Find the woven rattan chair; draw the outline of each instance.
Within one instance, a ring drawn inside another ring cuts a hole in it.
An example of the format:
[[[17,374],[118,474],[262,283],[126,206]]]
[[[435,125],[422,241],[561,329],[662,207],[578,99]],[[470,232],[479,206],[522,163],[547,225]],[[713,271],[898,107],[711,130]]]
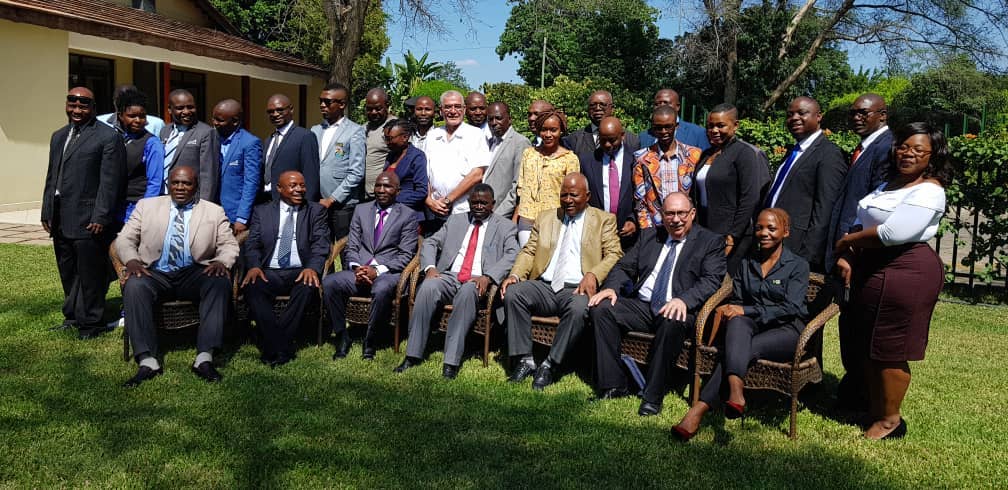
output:
[[[630,356],[638,363],[644,365],[648,364],[648,356],[654,335],[642,332],[630,332],[623,336],[620,347],[621,353]],[[531,324],[532,340],[536,343],[547,346],[551,346],[554,339],[560,318],[556,316],[547,317],[531,316]]]
[[[798,340],[793,360],[789,362],[777,362],[761,359],[751,366],[746,374],[744,381],[746,389],[773,390],[791,397],[789,438],[795,439],[798,396],[801,390],[809,383],[819,383],[822,379],[822,368],[819,356],[821,349],[821,330],[830,319],[839,313],[839,308],[825,287],[825,280],[822,274],[810,273],[806,301],[810,317]],[[695,342],[699,347],[696,352],[695,384],[693,402],[698,399],[699,378],[701,374],[710,374],[719,352],[714,344],[722,321],[720,315],[715,314],[705,341],[704,331],[698,322]],[[726,301],[732,295],[732,282],[728,276],[719,291],[703,306],[712,310]]]
[[[398,333],[402,316],[408,317],[408,311],[402,312],[403,306],[408,307],[409,303],[403,301],[407,295],[410,278],[414,270],[419,267],[419,251],[422,244],[422,238],[418,238],[417,253],[402,271],[393,300],[393,308],[391,320],[394,331]],[[346,319],[348,324],[368,325],[371,306],[371,296],[364,297],[350,296],[346,311]],[[335,272],[336,261],[340,258],[343,250],[348,242],[345,236],[333,244],[331,253],[325,264],[323,279],[331,272]],[[321,345],[324,320],[319,325],[319,342]],[[399,353],[399,346],[397,341],[393,344],[394,352]],[[325,312],[323,307],[323,316],[328,316]]]
[[[244,278],[246,271],[243,259],[240,256],[235,266],[234,276],[235,306],[235,320],[244,326],[250,320],[249,309],[240,286],[241,282]],[[303,318],[302,325],[309,323],[314,323],[317,330],[317,346],[322,344],[322,312],[324,308],[322,304],[322,288],[318,287],[318,301],[310,302]],[[290,295],[279,295],[274,298],[272,308],[274,315],[278,316],[286,309],[290,299]]]

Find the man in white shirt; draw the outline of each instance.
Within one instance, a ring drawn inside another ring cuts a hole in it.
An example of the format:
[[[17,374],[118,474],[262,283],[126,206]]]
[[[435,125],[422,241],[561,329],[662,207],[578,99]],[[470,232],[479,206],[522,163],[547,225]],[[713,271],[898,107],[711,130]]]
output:
[[[349,90],[340,83],[330,83],[324,87],[319,97],[320,109],[324,121],[312,127],[311,131],[318,141],[319,163],[318,171],[321,195],[319,203],[327,209],[327,221],[334,240],[347,236],[355,205],[364,200],[365,190],[365,156],[366,148],[364,128],[346,117],[345,110],[348,103]]]

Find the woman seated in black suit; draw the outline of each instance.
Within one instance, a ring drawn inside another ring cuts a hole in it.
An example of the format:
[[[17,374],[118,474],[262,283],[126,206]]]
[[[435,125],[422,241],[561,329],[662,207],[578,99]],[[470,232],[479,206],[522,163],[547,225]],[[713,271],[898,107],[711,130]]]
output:
[[[723,361],[716,364],[710,379],[702,388],[700,398],[673,429],[672,435],[684,441],[689,440],[697,432],[704,414],[720,402],[723,382],[726,377],[729,393],[724,409],[726,418],[736,418],[742,416],[745,410],[744,377],[750,365],[758,359],[785,361],[792,358],[807,314],[805,300],[809,276],[809,264],[782,245],[783,239],[789,235],[789,215],[780,208],[767,208],[758,215],[754,235],[757,245],[732,273],[734,292],[729,304],[720,306],[717,311],[727,320]]]

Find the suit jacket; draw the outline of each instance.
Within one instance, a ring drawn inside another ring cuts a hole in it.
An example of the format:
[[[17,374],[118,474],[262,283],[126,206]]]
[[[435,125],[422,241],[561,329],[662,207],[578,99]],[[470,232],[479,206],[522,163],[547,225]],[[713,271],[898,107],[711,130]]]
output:
[[[331,198],[340,205],[347,206],[354,205],[363,199],[365,188],[369,183],[364,181],[365,171],[366,139],[364,127],[344,117],[337,130],[329,147],[324,150],[324,157],[318,162],[318,149],[314,152],[321,198]],[[311,127],[311,132],[316,136],[316,149],[323,139],[323,132],[328,123],[324,122]]]
[[[269,180],[271,187],[272,200],[280,199],[276,184],[279,177],[285,171],[293,170],[301,172],[304,176],[306,187],[305,199],[312,202],[320,201],[320,170],[318,141],[313,133],[303,127],[292,125],[278,146],[272,158]],[[265,183],[265,172],[267,167],[266,154],[271,136],[262,142],[264,160],[261,170],[264,176]]]
[[[49,161],[42,201],[41,220],[60,229],[64,236],[74,239],[85,239],[92,235],[85,227],[90,223],[97,223],[109,228],[121,222],[121,207],[126,191],[126,157],[123,139],[115,130],[96,120],[81,125],[79,134],[64,151],[64,147],[71,128],[69,124],[53,133],[50,143]],[[60,222],[52,223],[55,213],[55,191],[60,190]]]
[[[118,235],[114,243],[118,255],[123,264],[137,258],[148,269],[160,259],[166,234],[171,221],[170,214],[174,205],[170,196],[160,196],[139,200],[129,219]],[[189,246],[194,262],[205,265],[218,261],[229,268],[233,266],[239,254],[239,247],[223,209],[219,205],[200,199],[195,203],[189,223]]]
[[[179,141],[171,161],[168,164],[164,177],[167,183],[171,170],[177,165],[185,165],[197,169],[199,174],[199,188],[198,195],[200,199],[215,202],[219,202],[220,156],[220,150],[219,137],[217,131],[206,123],[199,121],[179,136]],[[162,128],[160,135],[162,143],[167,143],[172,131],[173,124],[168,124]]]
[[[708,203],[706,208],[700,206],[698,191],[699,183],[692,187],[691,194],[698,209],[697,221],[703,226],[716,233],[733,236],[735,244],[739,244],[742,238],[751,235],[753,220],[762,203],[770,183],[768,159],[762,150],[736,137],[724,146],[722,153],[709,169],[705,183]],[[694,172],[694,180],[714,150],[711,148],[703,152]]]
[[[635,152],[639,150],[639,143],[631,133],[626,133],[622,145],[622,171],[617,209],[617,228],[621,228],[627,221],[638,223],[635,216],[634,205],[633,167],[635,161]],[[600,149],[596,149],[585,157],[579,156],[581,167],[581,172],[585,175],[590,193],[589,205],[607,211],[604,207],[603,182],[608,179],[608,175],[603,175],[603,153]]]
[[[418,221],[423,221],[426,208],[425,201],[428,194],[429,184],[427,169],[427,160],[425,154],[413,145],[409,144],[396,167],[395,172],[400,181],[400,190],[397,196],[397,202],[401,203],[416,211]],[[387,169],[394,162],[387,160],[384,168]],[[393,156],[388,155],[389,160]]]
[[[316,202],[305,202],[297,212],[298,216],[295,231],[298,255],[303,269],[311,269],[321,275],[330,250],[329,229],[326,220],[326,209]],[[248,237],[243,246],[243,252],[246,268],[269,268],[280,232],[280,200],[268,202],[256,206],[250,223]]]
[[[592,127],[590,123],[586,127],[575,131],[569,134],[562,139],[563,145],[574,152],[582,162],[594,158],[594,154],[597,148],[592,132]],[[631,148],[630,154],[641,148],[641,144],[637,134],[630,132],[626,132],[623,141],[624,146]]]
[[[348,265],[369,263],[374,258],[378,265],[386,266],[392,273],[400,273],[416,254],[418,237],[418,224],[414,211],[400,203],[395,203],[389,207],[382,233],[378,243],[374,243],[375,218],[378,211],[377,200],[355,206],[351,222],[347,245],[345,251],[345,257]]]
[[[849,167],[841,189],[833,206],[825,247],[826,263],[827,270],[831,269],[834,261],[833,252],[834,246],[837,240],[851,229],[856,218],[857,202],[887,180],[891,147],[893,143],[893,134],[888,129],[881,134],[863,151],[854,165]]]
[[[824,256],[829,224],[833,206],[840,192],[847,169],[846,159],[841,149],[828,139],[825,134],[820,134],[807,150],[803,151],[795,161],[778,194],[775,207],[783,209],[790,215],[790,235],[783,241],[787,247],[808,262],[816,272],[823,272]]]
[[[509,219],[514,213],[517,200],[516,188],[518,175],[524,150],[532,146],[527,137],[518,133],[513,126],[508,128],[500,143],[494,152],[489,166],[484,173],[482,181],[493,188],[495,201],[494,212]]]
[[[684,302],[691,313],[696,313],[706,300],[718,290],[726,274],[725,242],[722,236],[694,223],[681,248],[672,273],[671,294]],[[616,265],[610,273],[603,286],[619,292],[624,283],[633,282],[632,294],[635,295],[655,267],[662,248],[669,235],[664,227],[651,227],[642,230],[639,239]]]
[[[615,216],[610,213],[588,206],[585,211],[583,231],[581,242],[581,267],[584,274],[592,272],[600,283],[605,280],[607,275],[623,254],[616,231]],[[529,240],[519,254],[510,273],[522,280],[539,278],[548,267],[554,250],[558,243],[563,224],[561,220],[563,213],[561,209],[543,211],[536,220]]]
[[[510,220],[492,213],[481,227],[480,232],[484,234],[480,265],[482,274],[498,284],[507,276],[517,256],[519,249],[516,234],[516,226]],[[421,270],[425,270],[428,266],[435,266],[440,273],[449,272],[458,253],[468,247],[468,243],[463,243],[469,224],[469,213],[458,213],[450,216],[441,228],[422,244],[420,263]]]
[[[262,159],[262,147],[259,139],[243,128],[238,128],[233,135],[226,154],[222,155],[221,175],[220,184],[220,203],[230,221],[248,223],[251,217],[253,205],[260,185],[260,167]]]
[[[679,142],[705,150],[710,147],[709,141],[707,138],[705,129],[695,124],[679,119],[675,137]],[[649,147],[658,141],[650,132],[650,130],[646,130],[639,133],[639,137],[641,148]]]

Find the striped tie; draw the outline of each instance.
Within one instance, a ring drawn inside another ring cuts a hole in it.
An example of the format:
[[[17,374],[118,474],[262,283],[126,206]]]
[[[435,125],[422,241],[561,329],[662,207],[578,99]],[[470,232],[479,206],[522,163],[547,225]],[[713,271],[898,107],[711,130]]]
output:
[[[282,268],[288,268],[290,265],[291,250],[294,231],[294,207],[288,207],[287,217],[281,231],[278,253],[278,265]]]
[[[182,268],[184,261],[184,240],[185,234],[184,211],[184,207],[178,205],[177,210],[177,214],[173,222],[173,228],[168,257],[168,267],[169,271],[174,271]]]
[[[180,138],[180,133],[175,125],[173,125],[169,138],[164,143],[165,156],[163,164],[164,172],[161,195],[166,195],[168,187],[168,178],[176,149]]]

